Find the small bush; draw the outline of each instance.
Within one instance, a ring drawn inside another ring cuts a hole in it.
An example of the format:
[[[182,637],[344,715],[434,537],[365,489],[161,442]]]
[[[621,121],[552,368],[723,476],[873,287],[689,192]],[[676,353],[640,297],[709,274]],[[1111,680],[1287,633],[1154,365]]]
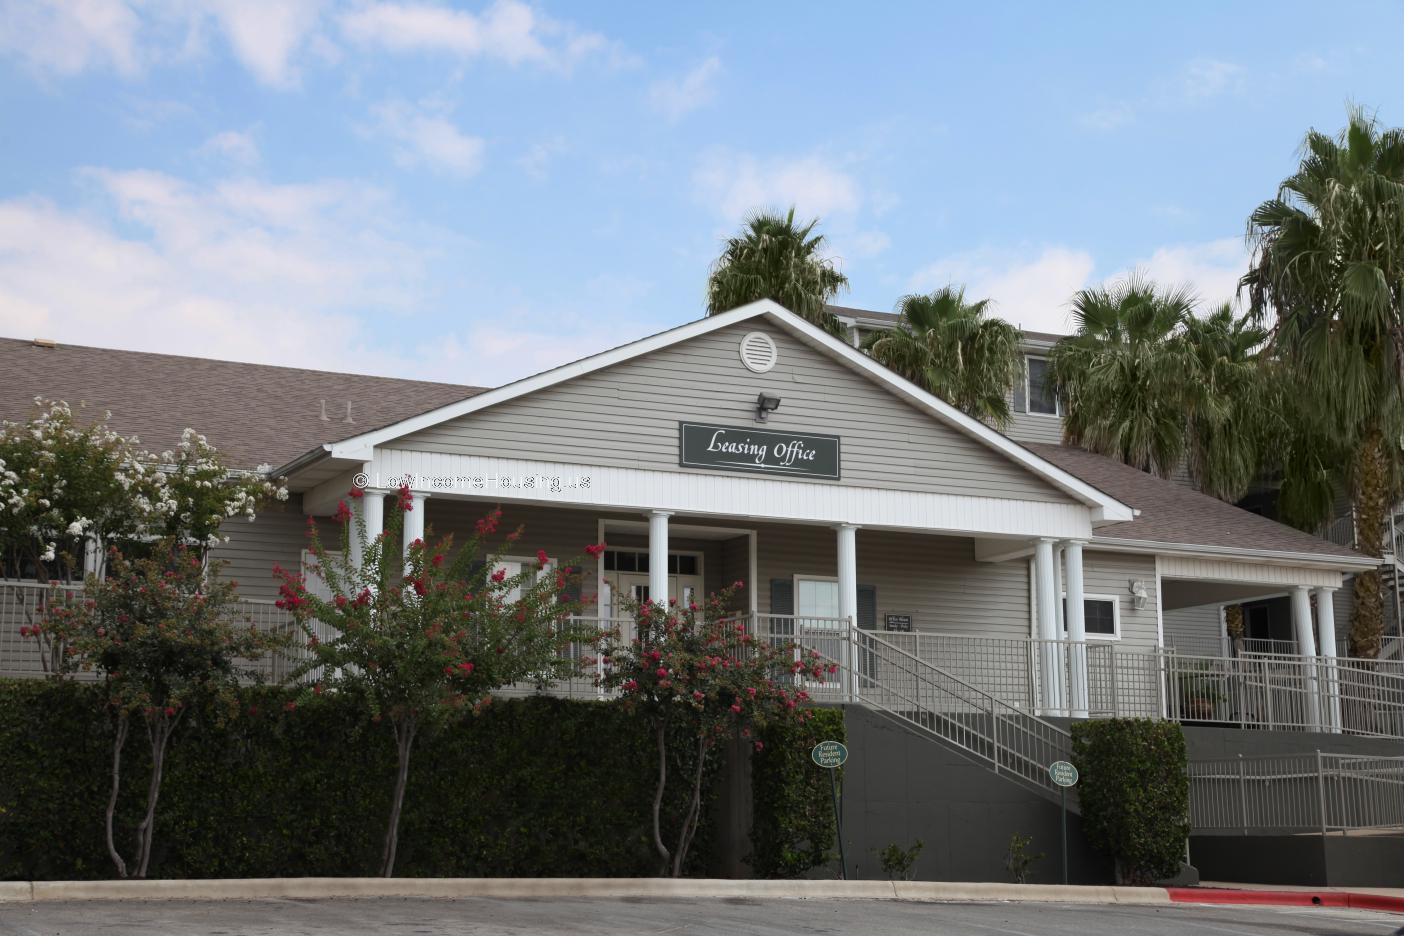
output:
[[[1084,831],[1091,845],[1111,855],[1116,861],[1118,878],[1126,883],[1145,884],[1175,875],[1180,866],[1190,828],[1186,746],[1180,726],[1173,722],[1142,719],[1113,719],[1077,723],[1072,726],[1073,761],[1080,774],[1078,789]]]
[[[1005,867],[1010,875],[1012,883],[1019,884],[1025,884],[1030,870],[1034,864],[1045,857],[1043,851],[1032,855],[1028,850],[1032,843],[1032,836],[1023,836],[1015,832],[1010,839],[1005,860]]]
[[[904,849],[894,841],[877,852],[881,868],[890,880],[910,880],[914,871],[917,859],[924,847],[924,842],[918,838],[910,848]]]

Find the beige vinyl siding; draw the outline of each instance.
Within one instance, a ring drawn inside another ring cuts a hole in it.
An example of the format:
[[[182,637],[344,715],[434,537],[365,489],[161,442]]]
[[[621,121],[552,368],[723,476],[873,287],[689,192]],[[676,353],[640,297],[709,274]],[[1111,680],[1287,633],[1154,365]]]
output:
[[[1219,656],[1224,651],[1220,613],[1220,606],[1216,604],[1167,610],[1163,614],[1165,639],[1166,645],[1185,653]]]
[[[879,628],[886,613],[912,614],[915,629],[944,633],[1015,637],[1026,637],[1030,634],[1029,589],[1027,562],[976,563],[971,539],[880,531],[859,530],[857,534],[857,575],[859,583],[875,587]],[[837,540],[832,529],[765,525],[758,529],[758,611],[770,611],[770,581],[777,578],[791,580],[796,574],[832,577],[837,574]]]
[[[1122,646],[1144,649],[1156,647],[1158,633],[1155,558],[1151,556],[1084,550],[1084,590],[1087,595],[1100,594],[1117,597],[1119,608]],[[1128,586],[1133,579],[1143,582],[1148,598],[1143,609],[1136,609]]]
[[[1007,436],[1017,442],[1023,442],[1058,444],[1062,444],[1062,418],[1048,415],[1025,413],[1011,413],[1010,422],[1004,431]]]
[[[691,472],[678,466],[678,421],[701,421],[744,428],[754,426],[755,399],[762,390],[783,400],[765,428],[840,435],[842,480],[833,484],[1070,504],[1072,499],[1018,465],[979,442],[904,403],[868,378],[829,358],[768,323],[750,322],[727,328],[395,440],[388,448],[545,461],[569,465],[594,465]],[[757,329],[772,336],[780,357],[772,372],[754,375],[741,364],[737,347],[742,336]]]
[[[245,599],[267,601],[276,600],[279,587],[272,570],[275,563],[291,571],[299,571],[303,549],[307,546],[307,519],[300,511],[300,498],[295,498],[286,504],[274,506],[258,514],[253,522],[243,519],[226,520],[221,527],[221,533],[230,540],[210,550],[210,561],[224,563],[220,574],[224,579],[238,581],[238,596]],[[339,528],[327,518],[320,522],[323,536],[330,538],[339,536]]]

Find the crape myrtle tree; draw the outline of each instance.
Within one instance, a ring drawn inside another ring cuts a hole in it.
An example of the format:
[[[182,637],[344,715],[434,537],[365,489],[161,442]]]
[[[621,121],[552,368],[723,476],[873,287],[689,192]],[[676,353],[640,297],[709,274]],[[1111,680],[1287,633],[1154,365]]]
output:
[[[742,585],[739,581],[729,589],[709,597],[704,605],[625,601],[626,612],[634,618],[635,634],[627,638],[618,630],[608,633],[601,647],[608,666],[603,682],[621,693],[623,704],[642,715],[657,739],[658,774],[652,806],[653,839],[664,874],[681,876],[700,819],[702,788],[708,757],[716,746],[737,734],[750,739],[754,728],[774,718],[809,718],[808,694],[803,688],[803,678],[821,679],[838,667],[816,655],[802,656],[793,644],[754,639],[744,620],[726,616],[731,598]],[[690,804],[679,827],[666,836],[662,827],[662,806],[668,781],[669,744],[674,739],[693,748]],[[763,742],[752,740],[758,750]]]
[[[98,672],[115,725],[112,742],[110,792],[104,816],[107,849],[120,877],[145,878],[148,871],[168,743],[195,701],[216,703],[211,711],[237,712],[235,692],[240,682],[259,678],[251,665],[268,651],[285,645],[287,635],[262,632],[235,612],[235,583],[220,580],[217,568],[209,568],[199,550],[169,539],[156,544],[148,557],[129,561],[115,547],[109,550],[107,577],[89,575],[83,594],[64,592],[46,611],[45,626],[59,635],[66,649],[61,661],[62,672]],[[123,751],[134,723],[143,727],[151,751],[143,817],[136,828],[134,847],[129,861],[115,842],[115,814],[121,788]]]
[[[287,499],[287,489],[264,469],[232,472],[205,437],[187,428],[177,449],[156,454],[146,451],[135,436],[124,437],[109,427],[107,416],[91,421],[82,421],[66,403],[36,400],[37,413],[30,421],[0,423],[0,578],[32,578],[43,584],[67,584],[83,580],[85,552],[93,545],[117,546],[129,557],[164,536],[191,547],[203,562],[209,549],[223,540],[219,527],[228,519],[242,517],[252,521],[261,503]],[[44,629],[40,619],[50,596],[11,586],[13,600],[24,610],[21,636],[40,641],[41,662],[47,673],[60,674],[66,646]],[[94,549],[95,571],[101,573],[104,549]]]
[[[308,656],[291,677],[304,683],[301,700],[327,692],[345,692],[365,701],[375,722],[388,724],[396,745],[397,766],[379,873],[391,877],[395,866],[400,818],[416,739],[490,705],[493,690],[527,680],[543,686],[574,672],[570,644],[587,638],[570,623],[581,601],[572,597],[575,576],[538,550],[540,567],[509,576],[500,564],[502,552],[487,551],[485,542],[498,528],[502,511],[495,510],[477,522],[475,535],[459,549],[448,536],[430,545],[419,539],[402,548],[403,514],[415,508],[407,485],[395,497],[382,534],[369,539],[364,521],[343,499],[337,509],[339,555],[327,549],[314,522],[310,527],[312,562],[308,570],[324,583],[325,598],[309,590],[304,576],[274,567],[282,581],[278,605],[290,611],[305,634]],[[506,534],[504,548],[520,539],[521,528]],[[361,489],[352,489],[348,499],[363,498]],[[588,546],[587,551],[598,555],[603,546]]]
[[[722,313],[762,299],[770,299],[833,335],[844,338],[847,330],[826,307],[837,294],[848,287],[848,280],[826,254],[826,239],[816,232],[818,219],[801,224],[796,221],[795,210],[792,206],[784,216],[766,211],[756,212],[746,219],[742,231],[726,241],[721,254],[712,266],[707,285],[707,310],[709,315]]]

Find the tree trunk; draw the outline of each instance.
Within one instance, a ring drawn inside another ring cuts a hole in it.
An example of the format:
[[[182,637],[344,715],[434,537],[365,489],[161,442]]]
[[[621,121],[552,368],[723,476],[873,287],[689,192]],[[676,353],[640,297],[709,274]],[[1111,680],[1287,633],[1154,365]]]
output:
[[[385,838],[381,872],[382,877],[393,877],[398,841],[398,832],[408,775],[413,742],[417,731],[417,723],[412,715],[400,719],[391,719],[397,744],[398,766],[390,816]]]
[[[661,809],[667,778],[667,735],[665,722],[660,720],[657,726],[656,735],[659,763],[658,776],[652,808],[653,832],[655,846],[662,860],[664,870],[668,868],[670,853],[661,836]]]
[[[678,846],[673,857],[672,876],[676,878],[681,876],[683,866],[693,838],[700,816],[700,795],[707,755],[710,747],[705,734],[698,739],[697,762],[694,775],[692,800],[680,833]]]
[[[168,717],[163,714],[156,714],[154,726],[149,719],[147,725],[152,751],[152,766],[149,780],[145,815],[137,830],[137,851],[138,865],[135,878],[144,879],[148,871],[154,834],[154,819],[163,777],[164,759],[169,739],[185,710],[181,708],[176,715]]]
[[[120,790],[120,773],[121,757],[129,727],[129,716],[124,712],[119,715],[114,737],[111,767],[111,788],[105,816],[106,826],[106,842],[109,853],[116,867],[119,877],[127,878],[127,866],[115,847],[114,834],[114,816]]]
[[[1388,476],[1383,434],[1376,428],[1366,433],[1357,451],[1354,475],[1354,504],[1360,551],[1379,557],[1383,550],[1386,524],[1389,509]],[[1384,600],[1381,571],[1377,568],[1357,574],[1354,580],[1354,603],[1350,636],[1350,652],[1353,657],[1375,658],[1379,653],[1384,626]]]

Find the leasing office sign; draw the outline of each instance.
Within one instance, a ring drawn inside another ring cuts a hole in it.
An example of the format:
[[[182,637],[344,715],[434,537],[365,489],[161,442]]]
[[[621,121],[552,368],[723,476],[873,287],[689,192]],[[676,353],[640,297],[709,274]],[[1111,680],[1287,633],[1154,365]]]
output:
[[[837,436],[680,422],[680,466],[718,470],[755,472],[817,479],[836,480],[840,479],[840,440]]]

